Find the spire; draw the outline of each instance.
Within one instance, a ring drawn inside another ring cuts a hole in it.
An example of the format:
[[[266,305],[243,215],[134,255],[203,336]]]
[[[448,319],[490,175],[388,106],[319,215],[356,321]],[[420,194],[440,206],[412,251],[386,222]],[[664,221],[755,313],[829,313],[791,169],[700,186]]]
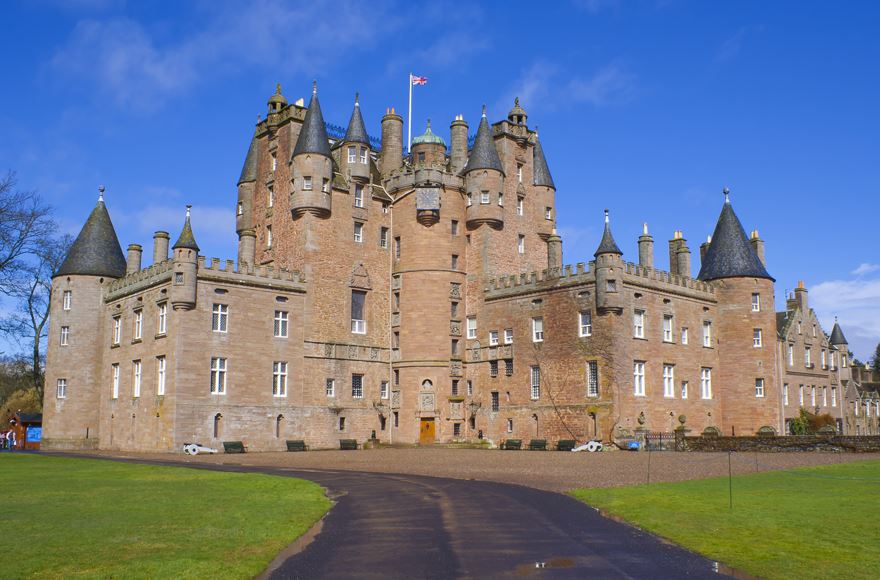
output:
[[[533,184],[537,186],[544,186],[549,187],[555,190],[555,186],[547,164],[541,143],[536,132],[535,137],[535,141],[533,149]]]
[[[239,185],[243,183],[255,182],[257,177],[257,146],[258,148],[256,133],[252,139],[247,154],[238,182]]]
[[[306,153],[312,153],[330,157],[329,139],[326,132],[326,128],[317,94],[316,80],[313,84],[313,92],[310,103],[291,157]]]
[[[366,131],[359,104],[359,95],[356,93],[354,106],[345,136],[343,141],[350,143],[361,143],[370,146],[369,137]]]
[[[623,253],[619,248],[616,243],[611,232],[610,225],[609,213],[608,209],[605,209],[605,226],[603,236],[599,246],[594,255],[596,257],[602,254],[613,254],[622,255]]]
[[[744,229],[733,209],[729,199],[729,190],[724,188],[725,201],[715,229],[711,237],[712,241],[702,262],[698,279],[705,281],[727,278],[742,277],[763,278],[773,280],[763,265],[749,242]]]
[[[184,226],[178,239],[173,246],[173,249],[181,248],[194,250],[198,252],[199,248],[194,237],[190,222],[191,205],[186,205],[186,214]]]
[[[834,346],[843,345],[848,345],[847,341],[844,336],[842,331],[837,321],[837,317],[835,317],[835,322],[831,333],[830,340],[830,344]]]
[[[110,217],[103,200],[104,186],[99,186],[99,198],[96,205],[70,249],[64,261],[54,276],[67,275],[82,275],[103,276],[117,278],[124,276],[126,271],[126,261]]]
[[[468,162],[463,171],[464,174],[477,169],[492,169],[504,173],[493,139],[486,115],[486,109],[484,104],[482,115],[476,136],[474,144],[469,157]]]

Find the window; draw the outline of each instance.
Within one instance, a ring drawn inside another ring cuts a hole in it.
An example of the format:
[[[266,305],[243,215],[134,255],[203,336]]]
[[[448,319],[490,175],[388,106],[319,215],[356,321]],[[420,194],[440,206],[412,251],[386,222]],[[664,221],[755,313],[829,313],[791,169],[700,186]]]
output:
[[[60,346],[67,346],[69,343],[69,326],[62,326],[60,333]]]
[[[540,366],[533,366],[530,368],[531,384],[531,399],[536,400],[540,398],[540,379],[541,381]]]
[[[480,203],[483,204],[489,204],[490,202],[490,195],[488,191],[482,191],[480,195]]]
[[[688,397],[688,389],[689,385],[688,381],[682,381],[681,384],[681,398],[683,399],[687,399]]]
[[[345,429],[345,417],[341,416],[340,416],[338,420],[338,427],[339,431],[344,431]]]
[[[273,327],[274,337],[288,338],[288,313],[284,311],[275,311],[274,316],[274,325]]]
[[[322,192],[327,193],[331,192],[330,191],[330,180],[326,178],[325,178],[323,179],[322,180]]]
[[[789,403],[789,385],[784,383],[783,388],[783,405],[788,407]]]
[[[222,304],[213,304],[212,313],[212,330],[215,332],[219,332],[223,333],[227,332],[228,324],[228,305]]]
[[[495,391],[491,393],[491,412],[498,412],[500,407],[499,398],[499,392]]]
[[[467,329],[467,339],[477,339],[477,324],[476,317],[472,316],[468,316],[466,321]]]
[[[516,215],[521,216],[525,215],[524,214],[524,198],[522,197],[518,197],[517,199],[516,210]]]
[[[158,305],[158,315],[157,320],[158,326],[157,331],[160,336],[166,334],[167,328],[167,312],[168,310],[167,303],[164,302]]]
[[[522,256],[525,252],[525,236],[519,233],[518,238],[518,253]]]
[[[683,345],[687,345],[688,343],[688,328],[686,327],[682,327],[681,330],[681,344]]]
[[[460,437],[461,435],[461,423],[454,423],[453,426],[453,436],[456,437]]]
[[[753,293],[751,297],[751,308],[752,312],[760,312],[760,293]]]
[[[823,386],[822,389],[822,403],[823,407],[828,405],[827,390],[828,390],[827,386]]]
[[[395,259],[399,260],[401,256],[401,239],[399,236],[394,238],[395,248],[394,247]]]
[[[493,360],[489,362],[490,366],[490,377],[494,378],[498,376],[498,362],[497,360]]]
[[[765,396],[764,391],[764,378],[757,378],[755,381],[755,396],[758,398],[762,398]]]
[[[277,361],[273,363],[273,377],[272,392],[274,397],[287,397],[288,362]]]
[[[310,176],[303,176],[302,181],[302,186],[303,190],[312,190],[312,177]]]
[[[399,371],[398,369],[394,369],[393,374],[394,385],[399,386],[400,384],[400,376]]]
[[[394,426],[395,428],[399,427],[399,413],[398,411],[394,411],[393,413],[394,421]]]
[[[473,201],[472,194],[470,193],[468,193],[466,197],[466,203],[467,207],[469,207],[473,205]]]
[[[56,392],[56,398],[61,399],[67,398],[66,397],[67,379],[63,378],[59,378],[57,381]]]
[[[805,401],[804,385],[799,385],[798,397],[800,406],[803,406]]]
[[[505,359],[505,375],[508,376],[512,376],[513,374],[514,367],[513,363],[513,359]]]
[[[459,380],[455,379],[454,378],[451,382],[451,395],[456,397],[459,393]]]
[[[816,387],[817,386],[813,385],[810,390],[811,396],[811,406],[814,407],[816,406]]]
[[[352,290],[351,297],[351,332],[357,334],[366,334],[365,307],[366,292],[359,290]]]
[[[361,145],[360,150],[360,163],[363,164],[367,164],[367,148]]]
[[[237,214],[238,216],[242,216],[243,214],[243,202],[238,202],[237,205]]]
[[[502,207],[503,207],[504,203],[503,202],[503,193],[499,193],[498,196],[498,205]]]
[[[607,280],[606,283],[606,290],[609,292],[616,292],[616,280]]]
[[[811,348],[809,347],[805,347],[804,358],[805,363],[805,367],[810,368],[811,366]]]
[[[165,395],[166,377],[166,360],[165,356],[156,356],[157,374],[157,395],[161,396]]]
[[[122,329],[120,316],[114,316],[113,319],[113,329],[112,344],[116,345],[120,344],[121,340],[121,329]]]
[[[789,344],[788,347],[788,365],[793,367],[794,363],[794,348],[793,344]]]
[[[703,346],[708,348],[712,348],[712,325],[711,321],[703,321]]]
[[[523,164],[518,164],[516,165],[517,171],[517,179],[518,183],[522,183],[523,181]]]
[[[140,397],[141,389],[142,365],[141,360],[134,360],[133,363],[133,397],[136,398]]]
[[[842,366],[843,368],[847,368],[848,358],[846,354],[842,354],[841,356]]]
[[[587,364],[587,397],[599,397],[598,367],[598,365],[596,361],[589,361]]]
[[[673,317],[670,315],[664,315],[663,320],[663,341],[672,343],[673,339]]]
[[[633,314],[633,334],[634,338],[644,338],[645,311],[641,310],[635,310]]]
[[[363,186],[360,184],[356,184],[354,192],[354,206],[358,208],[364,208],[364,195]]]
[[[831,387],[831,406],[833,407],[837,407],[837,387]]]
[[[267,207],[271,209],[274,205],[274,187],[272,186],[268,186],[267,191]]]
[[[111,395],[112,399],[118,399],[119,393],[120,375],[120,371],[119,364],[114,364],[111,366],[112,388]]]
[[[451,318],[456,319],[458,318],[458,307],[459,303],[453,300],[450,304],[450,314]],[[398,308],[399,306],[399,301],[397,304]]]
[[[821,364],[823,369],[827,369],[827,354],[825,349],[821,349]]]
[[[701,399],[712,399],[711,368],[701,368]]]
[[[509,328],[504,330],[504,344],[512,344],[513,342],[513,330]]]
[[[143,310],[137,310],[134,314],[134,327],[133,340],[142,340],[143,318]]]
[[[389,228],[382,226],[384,227],[380,227],[380,231],[379,244],[380,248],[384,249],[388,249],[388,236]]]
[[[469,397],[473,395],[473,384],[471,380],[467,380],[466,385],[466,393]]]
[[[329,378],[325,382],[325,395],[328,397],[335,397],[335,379]]]
[[[543,342],[544,338],[543,323],[543,317],[536,317],[532,319],[532,326],[533,342]]]
[[[357,399],[359,398],[363,398],[363,375],[357,374],[352,374],[352,397]]]
[[[459,353],[459,340],[457,339],[451,339],[451,356],[454,357],[458,357]]]
[[[390,394],[389,385],[389,381],[381,381],[380,386],[380,399],[389,399]]]
[[[552,207],[547,206],[549,207],[545,207],[545,219],[548,220],[552,220]]]
[[[354,241],[357,243],[363,243],[363,223],[359,222],[354,222]]]
[[[71,310],[72,296],[72,291],[63,291],[63,298],[62,302],[63,306],[63,310],[67,311]]]
[[[497,346],[499,343],[499,336],[498,331],[490,331],[489,336],[489,345],[492,346]]]
[[[817,336],[817,331],[816,326],[814,323],[812,326],[812,334],[813,338],[816,338]]]
[[[227,363],[227,359],[214,357],[211,361],[210,390],[210,394],[226,394],[226,389]]]
[[[634,369],[633,373],[634,381],[634,396],[645,396],[645,362],[634,362]]]
[[[181,272],[176,272],[175,274],[174,281],[175,285],[182,285],[184,284],[184,280],[185,278],[183,273]]]
[[[762,347],[762,329],[753,329],[753,347],[758,348]]]
[[[587,312],[579,312],[579,337],[587,337],[591,336],[592,332],[592,326],[591,313]]]
[[[275,152],[271,152],[271,170],[273,173],[276,172],[277,168],[277,157]]]
[[[507,421],[507,431],[508,433],[512,433],[513,431],[513,420],[512,418],[508,418]]]
[[[354,146],[349,146],[348,149],[348,163],[353,165],[356,161],[356,154],[357,148]]]
[[[674,365],[663,365],[663,379],[664,397],[669,398],[674,398]]]
[[[419,162],[424,162],[426,157],[425,156],[425,152],[419,152],[417,156],[418,163]]]
[[[459,256],[455,254],[454,253],[451,257],[451,269],[453,270],[457,270],[458,268],[458,260]]]
[[[458,230],[459,222],[456,220],[451,220],[451,235],[458,235]]]
[[[797,330],[798,334],[802,334],[802,325],[801,321],[797,321]]]

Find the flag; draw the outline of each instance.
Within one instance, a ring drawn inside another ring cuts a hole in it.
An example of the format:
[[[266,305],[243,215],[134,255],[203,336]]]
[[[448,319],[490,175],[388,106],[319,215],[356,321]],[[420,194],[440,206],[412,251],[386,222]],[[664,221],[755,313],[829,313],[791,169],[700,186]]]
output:
[[[427,77],[412,75],[411,78],[412,85],[424,85],[427,83],[428,79]]]

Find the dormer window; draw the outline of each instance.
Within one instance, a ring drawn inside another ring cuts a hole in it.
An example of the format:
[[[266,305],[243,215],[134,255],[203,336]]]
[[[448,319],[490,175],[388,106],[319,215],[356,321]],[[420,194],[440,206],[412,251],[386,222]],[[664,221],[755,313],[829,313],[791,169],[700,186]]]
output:
[[[367,152],[367,148],[362,146],[360,149],[360,163],[363,164],[367,164],[367,158],[368,160]]]
[[[348,149],[348,163],[353,165],[356,161],[356,149],[358,149],[354,146],[349,146]]]
[[[312,190],[312,177],[310,176],[303,176],[302,180],[302,186],[303,190]]]

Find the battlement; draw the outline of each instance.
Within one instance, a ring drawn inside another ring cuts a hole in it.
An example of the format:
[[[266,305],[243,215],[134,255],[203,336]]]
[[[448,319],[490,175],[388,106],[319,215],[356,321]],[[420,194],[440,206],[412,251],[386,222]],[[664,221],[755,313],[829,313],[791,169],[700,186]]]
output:
[[[664,285],[670,287],[671,292],[677,289],[687,289],[712,295],[715,295],[715,288],[713,284],[688,277],[676,275],[668,272],[651,268],[647,268],[631,262],[624,262],[624,273],[630,276],[640,278],[650,282],[659,283],[661,290]]]
[[[109,302],[125,295],[139,291],[152,286],[166,281],[170,281],[173,261],[169,259],[158,263],[155,263],[137,272],[134,272],[111,282],[106,286],[105,300]]]
[[[534,292],[544,291],[558,287],[570,286],[588,282],[593,282],[595,277],[588,264],[581,262],[574,265],[566,265],[560,271],[554,272],[547,270],[536,271],[505,276],[488,280],[484,288],[486,299],[506,297]]]

